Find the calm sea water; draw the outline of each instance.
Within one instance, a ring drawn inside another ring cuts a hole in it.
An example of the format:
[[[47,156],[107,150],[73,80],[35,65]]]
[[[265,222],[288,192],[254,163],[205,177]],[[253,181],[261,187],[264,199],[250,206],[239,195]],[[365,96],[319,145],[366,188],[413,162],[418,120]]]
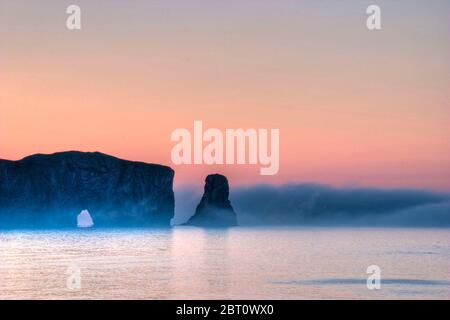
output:
[[[429,298],[450,299],[450,229],[282,228],[236,228],[228,230],[208,230],[186,227],[180,227],[169,230],[116,229],[106,230],[16,231],[0,231],[0,298],[7,299],[217,299],[395,299]],[[381,269],[381,290],[368,290],[366,284],[368,265],[378,265]],[[79,270],[80,289],[71,282]]]

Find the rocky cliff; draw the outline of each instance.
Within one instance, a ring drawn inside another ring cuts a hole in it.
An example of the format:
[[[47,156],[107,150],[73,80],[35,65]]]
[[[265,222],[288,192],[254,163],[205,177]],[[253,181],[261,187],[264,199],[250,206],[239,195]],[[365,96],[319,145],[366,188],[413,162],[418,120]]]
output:
[[[96,226],[170,226],[170,221],[174,214],[174,199],[173,186],[174,170],[165,166],[122,160],[99,152],[89,153],[72,151],[48,155],[38,154],[16,161],[0,160],[0,227],[57,227],[76,226],[76,218],[82,209],[88,209],[92,216]]]
[[[229,186],[227,178],[225,176],[217,174],[211,174],[213,175],[208,175],[205,181],[204,193],[201,200],[196,209],[194,216],[191,217],[186,224],[187,225],[206,227],[228,227],[237,225],[237,221],[236,214],[233,209],[229,200]]]

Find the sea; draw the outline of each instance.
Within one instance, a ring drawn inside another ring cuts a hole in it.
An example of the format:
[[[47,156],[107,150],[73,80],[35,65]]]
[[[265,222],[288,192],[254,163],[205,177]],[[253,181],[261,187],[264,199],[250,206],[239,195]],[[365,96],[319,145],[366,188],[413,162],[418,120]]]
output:
[[[24,230],[0,230],[0,299],[450,299],[450,229],[307,227],[275,227],[215,229],[205,229],[193,227],[175,227],[170,229],[104,229]]]

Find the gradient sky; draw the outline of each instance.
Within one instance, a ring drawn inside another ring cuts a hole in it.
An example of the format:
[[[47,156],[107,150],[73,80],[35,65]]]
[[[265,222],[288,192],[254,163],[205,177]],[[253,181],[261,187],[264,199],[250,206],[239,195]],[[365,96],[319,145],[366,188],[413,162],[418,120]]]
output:
[[[176,185],[202,184],[205,175],[214,172],[226,173],[232,184],[305,182],[311,181],[341,186],[411,187],[450,190],[450,2],[446,0],[346,1],[213,1],[36,1],[0,0],[0,159],[19,159],[32,153],[49,153],[66,150],[99,151],[123,158],[171,165],[176,171]],[[259,176],[259,166],[173,166],[170,159],[171,148],[170,133],[177,128],[192,128],[193,120],[202,120],[205,127],[228,128],[280,128],[280,173],[275,176]],[[82,31],[68,31],[65,26],[66,6],[77,3],[82,9]],[[377,3],[382,9],[382,31],[366,30],[366,7]]]

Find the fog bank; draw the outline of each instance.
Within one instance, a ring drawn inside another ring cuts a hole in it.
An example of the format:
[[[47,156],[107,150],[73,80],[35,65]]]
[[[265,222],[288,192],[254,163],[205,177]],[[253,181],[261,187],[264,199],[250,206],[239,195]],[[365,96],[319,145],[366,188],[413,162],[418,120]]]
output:
[[[230,200],[238,216],[239,224],[244,226],[273,225],[321,225],[382,226],[437,227],[450,227],[450,196],[446,194],[423,190],[359,188],[336,188],[327,186],[311,184],[293,184],[280,186],[260,185],[255,186],[231,188],[230,193]],[[173,220],[174,224],[184,223],[192,214],[201,197],[203,189],[197,187],[185,187],[175,191],[175,209],[176,215]]]

